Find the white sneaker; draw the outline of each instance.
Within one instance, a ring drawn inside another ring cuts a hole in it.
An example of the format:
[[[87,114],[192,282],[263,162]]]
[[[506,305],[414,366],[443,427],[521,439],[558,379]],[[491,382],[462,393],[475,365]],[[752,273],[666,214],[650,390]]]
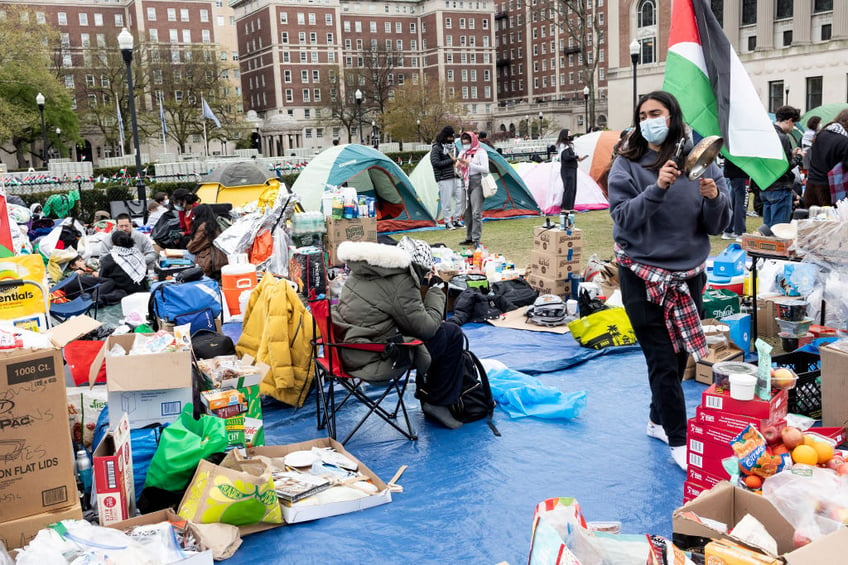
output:
[[[736,236],[732,233],[728,232],[724,232],[721,236],[722,241],[723,240],[735,240]]]
[[[684,446],[670,447],[671,455],[675,463],[685,472],[687,471],[687,445],[682,445]]]
[[[668,438],[662,426],[649,421],[647,425],[646,434],[650,437],[660,440],[664,443],[668,444]]]

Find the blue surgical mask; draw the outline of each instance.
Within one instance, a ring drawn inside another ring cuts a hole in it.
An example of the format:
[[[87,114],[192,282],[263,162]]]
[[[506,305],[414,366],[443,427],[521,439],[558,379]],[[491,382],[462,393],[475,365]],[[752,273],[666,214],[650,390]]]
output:
[[[167,207],[169,204],[169,200],[167,199],[165,199],[162,203],[163,206]]]
[[[471,149],[471,145],[469,144],[462,144],[463,150],[467,150],[466,151]]]
[[[183,206],[177,205],[176,206],[175,204],[174,209],[178,211],[182,211],[184,210]]]
[[[660,117],[647,119],[640,122],[640,128],[642,136],[650,143],[654,145],[661,145],[665,140],[668,134],[669,129],[667,123],[667,118],[663,116]]]

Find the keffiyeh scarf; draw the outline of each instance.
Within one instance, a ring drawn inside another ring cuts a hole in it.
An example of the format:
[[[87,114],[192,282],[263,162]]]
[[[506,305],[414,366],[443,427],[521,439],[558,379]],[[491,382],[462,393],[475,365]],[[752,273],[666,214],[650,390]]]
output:
[[[645,281],[647,293],[647,300],[663,308],[666,327],[676,353],[685,350],[692,354],[696,362],[707,354],[708,350],[706,340],[695,304],[685,281],[703,272],[705,268],[705,263],[686,271],[672,271],[635,262],[616,244],[614,250],[618,264],[633,271],[639,278]]]
[[[147,266],[144,257],[140,251],[136,247],[126,248],[116,246],[112,248],[111,253],[117,265],[132,279],[134,283],[140,283],[147,273]]]

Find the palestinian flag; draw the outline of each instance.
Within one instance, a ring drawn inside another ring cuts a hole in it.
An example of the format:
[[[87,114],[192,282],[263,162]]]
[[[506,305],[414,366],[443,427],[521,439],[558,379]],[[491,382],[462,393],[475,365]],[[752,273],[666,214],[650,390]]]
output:
[[[707,0],[674,0],[663,89],[675,95],[680,103],[685,121],[701,136],[721,135],[725,143],[722,154],[748,174],[759,187],[768,187],[788,169],[788,163],[774,127],[749,77],[711,10]]]
[[[15,255],[15,249],[14,242],[11,231],[12,227],[6,201],[6,195],[4,187],[0,183],[0,257],[10,257]]]

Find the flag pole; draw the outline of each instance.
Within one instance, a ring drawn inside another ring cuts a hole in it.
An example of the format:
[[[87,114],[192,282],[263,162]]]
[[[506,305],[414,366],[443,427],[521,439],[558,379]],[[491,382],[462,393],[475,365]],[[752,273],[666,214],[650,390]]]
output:
[[[161,90],[159,93],[159,105],[161,122],[162,133],[163,149],[163,153],[167,153],[167,149],[165,123],[165,117],[163,107],[163,96]]]
[[[206,124],[206,118],[204,114],[204,98],[201,92],[201,114],[203,125],[203,135],[205,155],[206,159],[208,159],[208,144]]]

